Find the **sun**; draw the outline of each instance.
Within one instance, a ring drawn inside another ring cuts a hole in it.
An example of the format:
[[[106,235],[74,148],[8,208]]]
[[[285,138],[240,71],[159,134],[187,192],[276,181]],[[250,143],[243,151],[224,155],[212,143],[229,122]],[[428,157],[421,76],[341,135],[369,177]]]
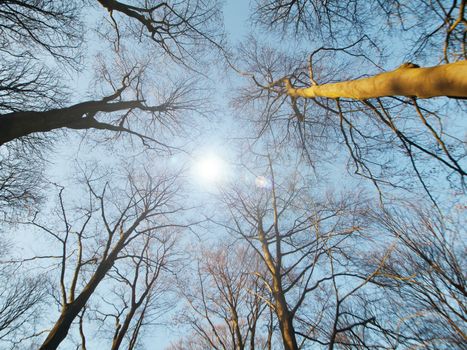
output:
[[[210,184],[217,183],[222,180],[225,174],[225,164],[223,160],[218,156],[214,154],[205,154],[197,159],[195,162],[194,169],[195,176],[200,180],[206,183]]]

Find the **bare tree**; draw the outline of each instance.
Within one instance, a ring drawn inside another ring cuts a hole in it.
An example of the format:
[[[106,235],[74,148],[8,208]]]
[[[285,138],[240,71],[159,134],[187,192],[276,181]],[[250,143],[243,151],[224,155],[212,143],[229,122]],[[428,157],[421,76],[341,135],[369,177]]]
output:
[[[395,239],[395,248],[374,280],[386,285],[385,294],[394,306],[388,308],[392,322],[396,322],[401,333],[413,339],[413,343],[428,349],[453,348],[464,348],[466,340],[466,284],[464,270],[466,249],[462,234],[462,223],[453,215],[442,217],[435,211],[427,207],[411,205],[401,209],[387,209],[382,212],[375,212],[376,219],[381,228]]]
[[[27,272],[23,270],[21,262],[16,261],[9,259],[8,247],[3,240],[0,244],[0,344],[4,347],[15,349],[25,345],[28,339],[37,338],[39,332],[36,333],[47,298],[46,291],[43,287],[45,279]]]
[[[0,290],[0,343],[8,344],[13,348],[30,337],[38,336],[35,333],[36,325],[42,313],[43,304],[46,298],[46,294],[43,285],[44,281],[39,278],[20,278],[14,277],[14,272],[7,273],[6,268],[2,265],[1,278],[3,286]]]
[[[254,7],[253,18],[257,23],[281,35],[295,34],[308,38],[323,40],[330,44],[342,44],[342,41],[371,32],[376,37],[385,37],[385,33],[380,30],[385,28],[390,36],[396,31],[405,38],[405,33],[409,36],[411,45],[410,49],[413,56],[421,56],[425,50],[440,50],[443,55],[443,59],[447,64],[452,58],[456,60],[466,58],[464,29],[466,24],[465,13],[465,1],[461,0],[434,2],[419,0],[413,0],[402,2],[398,0],[368,2],[368,1],[355,0],[344,3],[337,1],[301,0],[284,1],[278,0],[257,0]]]
[[[181,283],[181,292],[187,302],[187,309],[182,312],[187,314],[182,317],[180,322],[185,323],[193,330],[192,341],[184,338],[178,344],[172,344],[171,349],[180,346],[193,350],[206,347],[225,350],[232,349],[242,350],[247,349],[266,349],[269,344],[264,334],[270,334],[273,330],[267,326],[267,305],[263,300],[265,292],[264,285],[260,280],[261,276],[256,272],[260,269],[257,259],[247,247],[224,243],[213,249],[203,249],[192,279]]]
[[[102,323],[99,328],[104,330],[108,328],[112,340],[110,348],[116,350],[120,348],[135,349],[142,333],[172,306],[170,295],[171,289],[166,275],[175,273],[174,269],[177,261],[175,257],[174,247],[177,238],[176,229],[170,228],[164,235],[159,232],[156,236],[152,232],[138,237],[139,243],[125,249],[122,255],[109,272],[104,287],[107,291],[99,295],[99,300],[96,307],[89,307],[88,317]],[[99,331],[99,335],[104,332]]]
[[[54,57],[59,64],[75,66],[80,62],[79,52],[82,42],[83,29],[80,20],[80,5],[76,2],[58,3],[54,1],[46,0],[42,1],[1,1],[0,6],[0,118],[0,123],[3,123],[3,116],[8,113],[24,110],[41,110],[59,106],[65,101],[65,92],[56,73],[43,63],[45,57]],[[34,134],[9,144],[8,150],[3,147],[0,151],[0,191],[2,214],[7,214],[29,207],[38,201],[40,195],[36,188],[40,187],[42,162],[36,151],[40,149],[46,151],[51,139],[41,139]],[[9,133],[7,123],[2,126],[0,134],[3,136]],[[28,159],[36,166],[29,165]]]
[[[118,132],[132,132],[131,128],[124,127],[133,111],[148,112],[153,116],[160,113],[169,113],[178,108],[174,106],[183,93],[182,83],[178,86],[167,100],[157,104],[151,104],[141,89],[141,70],[133,66],[121,74],[121,80],[110,93],[101,99],[83,101],[64,108],[59,80],[46,67],[27,58],[27,52],[21,52],[15,42],[20,42],[21,49],[28,50],[28,42],[57,59],[72,60],[76,58],[71,51],[79,47],[84,30],[76,25],[80,20],[79,4],[75,2],[59,5],[51,1],[32,2],[24,1],[5,1],[0,6],[0,25],[4,32],[3,53],[11,64],[0,71],[1,92],[0,97],[1,126],[0,145],[33,133],[46,132],[61,128],[82,129],[103,129]],[[118,35],[119,29],[114,17],[115,13],[138,22],[150,32],[150,38],[157,43],[163,52],[182,61],[189,50],[186,46],[198,46],[200,41],[209,41],[211,35],[202,31],[210,20],[215,21],[218,16],[215,4],[208,4],[204,2],[166,3],[138,7],[114,1],[99,1],[109,12]],[[99,113],[110,113],[120,111],[125,115],[114,123],[98,122],[95,117]],[[124,98],[129,89],[134,89],[133,98]]]
[[[59,3],[49,0],[39,1],[7,0],[0,3],[0,29],[2,33],[2,40],[0,46],[0,52],[5,55],[18,58],[25,57],[38,58],[40,50],[50,53],[55,58],[73,62],[77,59],[76,52],[80,46],[83,33],[79,16],[81,7],[78,2],[72,1],[65,3]]]
[[[32,149],[44,153],[52,143],[57,130],[106,130],[116,137],[124,134],[138,138],[148,147],[168,149],[161,136],[163,129],[173,131],[181,125],[181,115],[204,110],[197,93],[196,81],[173,77],[184,66],[189,66],[197,52],[204,50],[202,43],[215,43],[220,34],[218,3],[201,1],[156,3],[146,2],[140,6],[116,1],[98,1],[92,2],[70,1],[60,4],[54,1],[17,0],[0,2],[0,58],[1,64],[0,75],[0,178],[6,178],[0,196],[9,198],[9,203],[19,207],[34,204],[40,193],[31,193],[30,188],[40,181],[40,167],[19,177],[17,169],[19,165],[8,158],[11,153],[25,154]],[[110,25],[101,25],[102,32],[109,28],[108,39],[115,33],[119,43],[125,39],[132,50],[145,36],[154,44],[147,56],[157,59],[168,56],[177,62],[170,70],[144,73],[148,68],[147,59],[130,59],[123,44],[106,51],[104,55],[117,57],[123,64],[117,69],[99,68],[96,77],[96,85],[100,91],[93,94],[93,98],[86,97],[70,98],[74,92],[68,89],[66,71],[79,71],[87,68],[82,58],[90,52],[83,50],[83,41],[89,32],[82,20],[91,12],[95,12],[97,7],[107,19],[104,9],[110,13]],[[162,72],[164,76],[172,75],[172,80],[162,78]],[[114,138],[105,136],[103,140],[108,141]],[[158,78],[148,81],[148,75]],[[12,183],[17,190],[11,192]],[[30,160],[33,164],[39,157]],[[160,90],[154,93],[155,86]]]
[[[203,52],[209,46],[217,49],[221,49],[222,34],[219,30],[220,16],[219,4],[215,1],[207,1],[193,0],[181,2],[173,1],[162,2],[152,1],[141,2],[135,5],[113,0],[97,0],[109,13],[112,26],[112,37],[117,49],[120,45],[121,37],[129,36],[140,41],[145,39],[154,44],[169,56],[172,60],[184,66],[195,64],[195,60],[202,58],[199,54],[200,45],[204,46]]]
[[[318,51],[312,53],[309,60],[310,86],[306,88],[294,88],[287,77],[270,85],[283,84],[285,88],[284,92],[292,98],[307,98],[311,99],[321,97],[334,99],[345,98],[359,100],[389,96],[403,96],[421,98],[427,98],[442,96],[466,98],[467,82],[465,78],[467,66],[461,58],[466,58],[465,53],[453,53],[455,63],[450,63],[447,55],[449,43],[453,40],[461,42],[466,38],[450,36],[456,30],[462,31],[461,27],[466,25],[465,14],[465,1],[453,1],[451,8],[444,8],[444,4],[439,3],[430,7],[426,5],[424,1],[412,1],[411,5],[407,6],[397,14],[404,21],[406,17],[426,18],[421,11],[444,13],[444,18],[440,14],[436,20],[439,25],[432,34],[423,33],[423,29],[413,26],[414,36],[421,30],[423,36],[416,41],[423,42],[430,39],[437,31],[446,30],[444,53],[444,59],[446,64],[428,68],[420,68],[417,64],[405,63],[395,70],[370,77],[334,83],[318,84],[313,75],[312,58]],[[333,40],[337,34],[333,32],[333,28],[339,27],[340,31],[347,30],[352,31],[355,27],[359,28],[360,35],[368,36],[369,28],[360,28],[365,26],[363,18],[370,16],[377,22],[379,16],[388,17],[395,15],[392,11],[397,7],[404,7],[397,1],[393,1],[388,4],[377,2],[372,4],[353,1],[351,5],[333,1],[325,3],[305,0],[284,3],[280,1],[266,1],[258,4],[258,15],[264,24],[273,26],[278,22],[283,23],[285,31],[289,25],[294,25],[297,30],[301,26],[310,31],[312,25],[319,33],[327,32]],[[423,25],[421,18],[417,24]],[[323,49],[333,49],[322,47],[319,51]],[[420,45],[425,46],[426,42]]]
[[[11,219],[11,217],[26,213],[36,205],[41,199],[40,191],[37,190],[42,186],[42,176],[43,162],[39,157],[35,157],[35,153],[33,150],[28,152],[18,152],[14,149],[0,151],[0,212],[3,217],[2,220]],[[29,162],[32,159],[36,159],[36,167],[32,169]]]
[[[63,108],[49,109],[45,111],[20,111],[3,114],[0,118],[0,145],[25,137],[34,133],[48,132],[64,128],[80,130],[91,129],[111,131],[118,134],[127,133],[140,138],[145,144],[148,140],[154,142],[157,147],[160,143],[152,135],[141,132],[131,126],[139,121],[142,115],[148,115],[147,128],[157,125],[161,126],[171,119],[175,119],[178,112],[183,111],[187,112],[195,110],[200,107],[201,103],[192,97],[195,89],[194,87],[183,83],[176,84],[173,89],[161,102],[152,104],[147,103],[142,89],[144,69],[132,67],[126,72],[122,72],[122,77],[119,85],[114,85],[113,79],[108,76],[108,84],[113,88],[110,94],[98,100],[92,100],[83,102]],[[105,117],[105,115],[114,112],[120,112],[118,116]],[[104,120],[100,121],[98,116],[103,116]]]
[[[320,200],[313,199],[309,188],[297,177],[281,174],[277,177],[289,177],[288,181],[280,182],[273,171],[272,162],[270,158],[268,169],[257,183],[260,188],[255,190],[251,188],[226,194],[227,209],[231,214],[230,232],[246,240],[259,257],[267,274],[261,274],[261,280],[269,291],[270,298],[267,302],[277,318],[282,337],[284,349],[298,349],[311,344],[332,349],[338,346],[377,348],[386,344],[378,335],[381,331],[376,315],[369,309],[357,306],[374,275],[379,271],[381,264],[373,264],[373,270],[368,273],[360,269],[356,263],[360,254],[365,254],[369,246],[362,243],[370,238],[366,232],[366,209],[358,195],[347,194],[338,199],[327,197]]]
[[[235,103],[243,109],[250,108],[248,112],[257,115],[255,120],[259,125],[260,135],[270,132],[277,144],[290,145],[299,149],[305,160],[315,168],[318,162],[334,158],[336,153],[347,152],[348,156],[347,164],[350,171],[371,180],[384,197],[386,188],[422,189],[435,203],[437,199],[436,190],[441,185],[463,190],[465,178],[465,170],[463,164],[465,153],[458,128],[449,128],[449,124],[454,125],[459,121],[457,117],[462,111],[462,102],[423,102],[415,98],[404,99],[399,97],[358,100],[341,99],[334,97],[330,99],[304,99],[287,97],[282,88],[275,89],[268,84],[274,83],[274,76],[282,75],[287,69],[294,70],[295,59],[251,41],[244,49],[245,64],[246,70],[254,75],[254,82],[240,94]],[[342,66],[326,68],[323,58],[329,58],[328,54],[336,49],[316,50],[325,55],[319,60],[320,73],[325,80],[332,79],[337,74],[346,74],[344,60],[340,61]],[[359,50],[354,50],[353,44],[336,50],[349,57],[359,56]],[[310,76],[305,67],[294,72],[297,81],[304,81]],[[443,177],[447,179],[447,184],[438,182]],[[258,82],[262,76],[266,83]],[[414,183],[413,178],[418,179],[418,184]]]
[[[251,87],[243,92],[240,100],[264,103],[261,112],[262,132],[270,128],[277,137],[287,138],[293,135],[304,150],[308,161],[316,162],[322,148],[334,150],[341,145],[348,152],[350,170],[372,180],[380,190],[382,186],[410,189],[415,185],[408,178],[418,177],[420,187],[436,202],[435,191],[439,181],[431,181],[433,172],[443,174],[454,187],[463,189],[466,172],[463,162],[465,155],[460,134],[456,128],[449,129],[449,124],[455,124],[464,111],[467,87],[465,51],[465,1],[434,2],[418,1],[401,2],[397,1],[381,2],[354,1],[343,3],[336,1],[256,1],[255,19],[262,26],[286,36],[292,31],[314,38],[315,46],[295,55],[274,53],[274,48],[249,43],[240,54],[240,60],[246,61],[242,73],[253,77]],[[410,47],[401,49],[400,55],[426,61],[431,67],[422,68],[411,62],[402,63],[406,58],[392,64],[400,67],[384,71],[380,66],[385,59],[384,50],[392,46],[394,35],[410,43]],[[455,101],[441,98],[432,99],[437,96],[452,97]],[[329,146],[330,137],[338,142]]]
[[[184,209],[177,207],[173,201],[177,194],[176,175],[162,175],[157,178],[146,173],[140,178],[133,176],[128,177],[126,187],[121,190],[107,182],[98,193],[91,178],[87,178],[85,182],[88,194],[88,203],[73,209],[68,209],[63,196],[64,189],[60,189],[57,213],[56,214],[64,229],[41,222],[40,216],[36,215],[29,224],[51,237],[59,245],[58,266],[59,273],[57,298],[60,304],[60,315],[42,344],[41,349],[56,349],[67,335],[73,323],[78,317],[98,287],[118,260],[127,255],[129,249],[140,236],[156,237],[159,232],[176,225],[169,218],[178,214]],[[150,289],[139,302],[143,303]]]

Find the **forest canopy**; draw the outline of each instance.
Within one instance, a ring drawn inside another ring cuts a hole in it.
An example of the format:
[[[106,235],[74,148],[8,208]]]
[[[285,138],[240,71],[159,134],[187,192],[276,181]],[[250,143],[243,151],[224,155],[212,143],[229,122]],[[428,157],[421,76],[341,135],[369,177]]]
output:
[[[0,349],[164,349],[169,350],[428,349],[465,349],[467,344],[466,277],[466,160],[467,64],[465,0],[353,1],[322,0],[180,1],[127,0],[3,0],[0,5]]]

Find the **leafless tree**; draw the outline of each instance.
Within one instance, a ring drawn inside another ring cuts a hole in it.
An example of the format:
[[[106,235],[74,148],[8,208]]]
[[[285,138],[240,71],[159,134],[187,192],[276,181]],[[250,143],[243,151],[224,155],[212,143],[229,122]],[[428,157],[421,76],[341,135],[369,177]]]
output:
[[[330,196],[315,200],[307,184],[297,175],[275,174],[270,157],[269,167],[257,182],[259,189],[250,188],[226,193],[227,210],[231,213],[231,222],[228,226],[232,233],[245,239],[258,255],[267,273],[260,276],[270,295],[268,305],[273,310],[281,332],[284,349],[297,349],[308,346],[324,346],[330,349],[340,346],[373,348],[384,347],[386,340],[380,336],[382,330],[374,313],[369,309],[360,305],[366,289],[370,289],[371,280],[379,270],[382,264],[374,262],[372,271],[367,272],[358,268],[357,257],[366,254],[370,246],[371,238],[366,231],[367,223],[364,199],[355,194],[347,194],[337,199]],[[289,181],[277,180],[284,177]]]
[[[317,47],[302,63],[296,61],[306,53],[285,54],[275,49],[251,40],[245,44],[239,54],[240,62],[239,71],[251,78],[251,85],[241,91],[236,104],[243,109],[254,110],[255,120],[259,125],[261,135],[269,131],[279,142],[290,141],[302,151],[306,160],[313,165],[330,155],[343,151],[348,154],[348,166],[350,171],[370,179],[381,192],[383,187],[414,189],[413,177],[419,180],[417,186],[436,203],[439,197],[435,194],[440,178],[447,178],[450,186],[463,191],[466,173],[463,162],[465,155],[461,132],[448,126],[460,122],[457,116],[462,115],[465,105],[462,100],[430,99],[434,96],[458,97],[463,99],[467,86],[465,60],[429,68],[420,68],[411,62],[402,64],[397,69],[368,77],[368,71],[379,70],[380,54],[375,49],[374,40],[365,34],[343,45]],[[416,75],[422,79],[437,81],[436,75],[441,72],[458,76],[458,81],[452,80],[446,75],[440,78],[439,85],[417,80]],[[355,79],[350,78],[349,66],[368,67],[367,71],[354,69],[355,74],[363,74]],[[457,91],[421,91],[426,88],[438,87],[442,85]]]
[[[131,4],[113,0],[98,0],[96,1],[109,12],[111,26],[111,39],[118,49],[122,37],[131,38],[141,41],[147,39],[149,43],[153,43],[177,63],[186,66],[195,63],[193,59],[200,59],[200,45],[204,46],[203,52],[207,46],[218,49],[222,49],[222,34],[219,30],[221,12],[217,1],[210,1],[192,0],[183,2],[171,1],[164,2],[148,1]]]
[[[4,241],[3,236],[0,245],[0,343],[3,348],[15,349],[24,346],[27,340],[38,336],[38,332],[36,333],[47,299],[46,291],[43,287],[45,280],[44,278],[28,273],[22,269],[21,263],[9,259],[8,248]]]
[[[121,81],[113,83],[115,79],[107,76],[108,82],[112,89],[109,94],[101,99],[87,101],[62,108],[48,109],[44,111],[20,111],[3,114],[0,119],[1,130],[0,137],[0,145],[37,133],[48,132],[64,128],[82,130],[91,129],[112,131],[117,134],[126,133],[133,135],[142,140],[144,144],[148,142],[154,142],[155,146],[159,146],[160,142],[149,133],[145,133],[131,126],[141,121],[143,116],[147,114],[146,129],[153,129],[156,125],[161,126],[173,119],[177,119],[177,113],[193,111],[200,107],[201,103],[192,95],[197,93],[194,86],[183,82],[176,84],[170,92],[159,101],[152,104],[147,102],[144,96],[144,92],[141,88],[144,80],[143,75],[144,70],[134,66],[122,73]],[[119,113],[115,114],[107,115],[115,112]],[[105,120],[99,120],[100,116]]]
[[[5,32],[3,47],[5,55],[9,57],[10,65],[3,68],[0,72],[1,96],[1,126],[0,145],[33,133],[46,132],[61,128],[84,129],[102,129],[120,132],[132,132],[125,126],[134,110],[148,112],[153,116],[160,113],[174,111],[184,90],[183,84],[179,84],[167,100],[151,104],[141,87],[141,70],[133,66],[121,73],[121,81],[114,85],[112,91],[100,99],[83,101],[64,108],[59,92],[59,83],[45,66],[35,62],[23,60],[27,55],[15,47],[15,41],[20,42],[26,50],[30,42],[53,57],[59,59],[75,59],[65,50],[78,48],[83,31],[74,24],[80,21],[79,5],[76,1],[60,5],[50,1],[31,2],[25,1],[5,1],[0,8],[0,24]],[[118,27],[113,16],[117,14],[133,19],[150,32],[150,37],[157,42],[164,52],[183,61],[182,52],[189,52],[185,45],[207,39],[209,35],[203,32],[203,27],[217,12],[215,4],[199,2],[148,4],[142,7],[124,4],[117,1],[98,1],[101,5],[107,8],[118,32]],[[108,113],[121,111],[124,115],[114,123],[103,123],[96,120],[96,114]],[[132,98],[125,97],[128,90],[134,90]]]
[[[77,65],[80,60],[79,51],[82,41],[83,30],[79,17],[80,7],[77,2],[58,3],[54,1],[45,0],[43,1],[1,1],[0,6],[0,120],[7,113],[23,110],[41,110],[60,106],[65,98],[63,86],[54,72],[42,62],[45,57],[54,57],[60,64]],[[41,181],[41,159],[37,155],[37,149],[47,150],[50,139],[42,139],[35,134],[9,144],[8,150],[3,147],[0,151],[0,191],[2,214],[7,214],[32,205],[40,198],[40,192],[34,189]],[[2,128],[2,135],[9,132],[6,123]],[[35,164],[34,168],[29,164],[28,159]]]
[[[35,151],[19,152],[15,149],[9,149],[0,151],[0,212],[2,216],[2,220],[9,220],[13,217],[29,212],[41,199],[40,189],[42,185],[42,177],[43,161],[38,157],[34,157]],[[37,159],[35,168],[31,168],[30,163],[31,158]]]
[[[41,215],[36,215],[29,225],[38,229],[44,234],[51,237],[58,245],[58,253],[55,259],[58,270],[58,291],[57,300],[60,305],[60,314],[43,343],[40,349],[56,349],[67,335],[73,323],[84,309],[93,294],[115,265],[118,260],[128,256],[132,246],[142,237],[157,239],[159,233],[177,224],[170,220],[181,213],[183,208],[174,204],[174,199],[177,195],[177,175],[150,176],[147,172],[143,172],[142,176],[134,175],[128,177],[126,187],[120,188],[107,182],[97,191],[98,185],[90,178],[86,178],[88,202],[75,208],[69,208],[65,201],[63,187],[59,193],[58,207],[55,214],[62,227],[50,225],[50,216],[45,224]],[[148,289],[139,303],[145,303],[147,294],[152,290]]]
[[[187,303],[187,308],[182,312],[186,315],[180,317],[182,323],[186,323],[193,333],[189,338],[184,338],[170,347],[174,349],[181,347],[194,350],[208,347],[209,348],[226,350],[231,349],[269,349],[271,345],[269,339],[272,335],[273,329],[269,326],[267,305],[263,300],[265,294],[264,285],[260,280],[258,260],[247,247],[223,242],[214,249],[203,248],[192,279],[181,282],[181,292]]]
[[[398,0],[382,1],[366,1],[354,0],[343,3],[338,1],[302,0],[283,1],[279,0],[257,0],[254,7],[253,18],[256,22],[274,32],[284,35],[298,34],[305,37],[327,41],[328,45],[335,44],[369,32],[373,32],[375,36],[384,37],[385,33],[381,32],[382,27],[389,31],[390,36],[397,31],[408,34],[412,45],[411,50],[414,56],[423,55],[423,50],[442,49],[444,62],[449,62],[451,57],[455,60],[466,58],[464,29],[466,24],[465,13],[465,1],[461,0],[435,2],[420,0],[413,0],[402,2]]]
[[[0,53],[17,58],[25,57],[38,58],[41,49],[57,58],[72,62],[78,59],[76,50],[80,47],[83,33],[80,20],[80,2],[72,1],[65,3],[59,3],[49,0],[39,1],[7,0],[0,3],[0,28],[2,35],[2,40],[0,46]]]
[[[312,36],[317,42],[313,48],[305,48],[309,53],[299,52],[295,55],[284,55],[260,44],[249,44],[238,56],[248,63],[239,68],[242,73],[253,78],[250,88],[243,92],[240,99],[264,106],[257,115],[261,117],[263,131],[271,128],[276,136],[286,137],[295,136],[295,141],[301,144],[309,161],[315,162],[320,149],[341,146],[348,152],[350,170],[371,179],[379,188],[387,184],[397,188],[413,188],[413,182],[405,179],[418,178],[420,187],[436,202],[435,190],[438,182],[432,180],[434,171],[448,178],[452,186],[463,189],[466,172],[463,162],[465,155],[460,135],[455,128],[449,129],[448,124],[458,122],[456,116],[465,112],[465,102],[431,98],[440,96],[464,99],[467,90],[465,49],[465,1],[432,2],[424,1],[363,2],[307,1],[258,1],[256,10],[257,22],[287,35],[290,29]],[[426,60],[430,64],[446,63],[423,69],[414,63],[398,61],[398,68],[380,73],[385,49],[392,44],[391,38],[397,34],[414,44],[403,55]],[[329,144],[329,136],[337,141],[333,146],[320,144],[324,141]],[[286,128],[285,136],[280,132]]]
[[[385,285],[386,296],[394,305],[388,309],[392,322],[396,322],[401,333],[412,338],[415,345],[428,349],[465,348],[466,336],[466,304],[467,298],[464,266],[466,249],[463,234],[462,215],[465,209],[458,208],[459,212],[442,217],[435,211],[422,205],[407,205],[404,209],[396,208],[374,212],[379,226],[395,239],[395,247],[375,279]]]
[[[32,197],[39,197],[39,193],[31,193],[30,188],[39,181],[40,167],[34,167],[37,171],[28,172],[20,176],[17,171],[19,165],[9,158],[12,153],[23,154],[23,160],[31,149],[44,153],[59,130],[104,130],[115,136],[130,135],[140,140],[148,147],[167,149],[161,137],[162,129],[175,129],[181,125],[181,115],[202,111],[203,107],[197,94],[198,88],[196,81],[173,77],[182,65],[189,66],[189,58],[195,56],[196,50],[203,51],[202,43],[214,44],[221,35],[217,2],[198,1],[131,4],[115,1],[99,1],[91,2],[71,1],[63,3],[47,0],[43,1],[29,0],[7,1],[0,3],[0,62],[0,163],[0,178],[6,178],[0,196],[7,197],[11,204],[14,198],[18,207],[33,204]],[[116,33],[119,42],[125,40],[132,49],[146,36],[155,44],[146,56],[154,59],[166,56],[172,58],[172,69],[145,74],[149,65],[146,59],[124,56],[128,49],[117,47],[107,50],[106,55],[117,57],[117,61],[126,61],[116,69],[115,63],[98,69],[96,76],[97,88],[93,98],[70,98],[74,93],[68,89],[63,71],[79,71],[86,68],[82,59],[88,52],[83,49],[83,39],[89,33],[82,20],[90,12],[98,8],[106,19],[110,14],[109,25],[101,25],[100,29],[110,28],[107,38]],[[154,77],[157,73],[157,80],[148,81],[148,75]],[[13,194],[10,189],[13,182],[16,189]],[[114,139],[104,135],[103,141]],[[41,158],[36,156],[31,163]]]
[[[173,291],[166,275],[167,273],[174,274],[176,262],[174,247],[177,235],[175,229],[171,228],[164,234],[155,235],[151,232],[142,236],[138,245],[133,244],[130,248],[126,248],[119,259],[109,273],[105,283],[106,292],[99,296],[98,306],[89,308],[89,318],[96,318],[100,324],[99,329],[99,335],[108,328],[112,339],[110,348],[114,350],[121,348],[130,349],[135,349],[143,332],[168,310],[173,304],[170,295]]]

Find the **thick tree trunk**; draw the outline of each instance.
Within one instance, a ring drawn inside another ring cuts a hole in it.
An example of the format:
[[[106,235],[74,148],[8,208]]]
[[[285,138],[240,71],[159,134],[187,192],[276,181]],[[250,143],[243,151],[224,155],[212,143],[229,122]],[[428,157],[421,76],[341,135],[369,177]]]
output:
[[[424,98],[428,98],[440,96],[445,96],[459,98],[467,98],[467,60],[453,63],[441,65],[433,67],[422,68],[410,63],[404,64],[395,70],[379,74],[371,77],[341,82],[318,85],[313,85],[306,88],[294,88],[288,79],[285,80],[286,93],[292,97],[314,98],[318,97],[333,98],[331,99],[343,98],[356,99],[361,100],[389,96],[402,96]]]
[[[62,128],[85,129],[109,127],[110,130],[114,126],[98,122],[93,116],[99,112],[112,112],[134,108],[143,108],[141,101],[125,101],[117,102],[95,101],[88,101],[67,107],[58,109],[53,109],[46,111],[25,111],[8,113],[0,116],[0,146],[8,142],[33,133],[42,132],[46,132]]]

